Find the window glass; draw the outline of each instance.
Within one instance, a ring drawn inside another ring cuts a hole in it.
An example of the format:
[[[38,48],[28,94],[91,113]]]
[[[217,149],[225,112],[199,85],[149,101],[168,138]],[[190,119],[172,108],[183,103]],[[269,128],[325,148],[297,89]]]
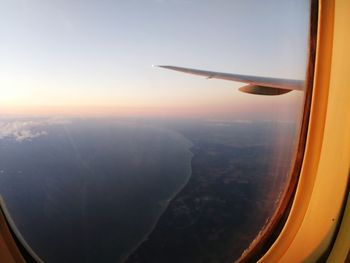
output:
[[[6,0],[0,3],[0,193],[20,233],[36,254],[46,262],[230,262],[239,257],[269,221],[288,183],[298,140],[304,97],[302,83],[298,89],[281,95],[271,96],[243,93],[238,90],[244,83],[187,74],[151,65],[168,65],[250,76],[305,81],[308,50],[309,2],[304,0],[233,1],[185,0],[77,1]]]

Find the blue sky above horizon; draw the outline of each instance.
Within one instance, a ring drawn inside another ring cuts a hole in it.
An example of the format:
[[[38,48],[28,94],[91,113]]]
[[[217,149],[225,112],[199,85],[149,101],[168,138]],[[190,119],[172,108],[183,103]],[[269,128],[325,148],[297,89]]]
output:
[[[274,98],[247,95],[238,92],[239,83],[217,80],[211,80],[150,67],[154,64],[164,64],[235,73],[274,77],[303,79],[305,74],[307,51],[309,5],[308,1],[296,0],[283,1],[275,0],[259,1],[245,0],[236,1],[228,0],[217,1],[201,0],[171,0],[87,1],[2,0],[0,4],[0,87],[2,95],[0,99],[0,107],[44,106],[67,107],[81,107],[90,106],[99,107],[188,108],[195,107],[208,110],[212,107],[230,109],[235,105],[235,109],[245,109],[256,105],[273,109],[273,105],[281,105],[301,99],[301,95],[296,92]]]

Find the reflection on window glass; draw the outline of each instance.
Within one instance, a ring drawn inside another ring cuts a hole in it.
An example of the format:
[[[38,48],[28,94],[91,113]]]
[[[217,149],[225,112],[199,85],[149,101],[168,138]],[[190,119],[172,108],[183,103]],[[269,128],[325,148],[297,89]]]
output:
[[[206,78],[150,66],[155,65],[169,65],[251,76],[304,81],[307,62],[309,2],[304,0],[234,1],[171,0],[123,1],[14,1],[0,2],[0,88],[0,193],[20,233],[36,254],[46,262],[228,262],[239,257],[269,221],[287,184],[297,144],[304,94],[301,89],[275,96],[242,93],[237,89],[246,84],[232,81]]]

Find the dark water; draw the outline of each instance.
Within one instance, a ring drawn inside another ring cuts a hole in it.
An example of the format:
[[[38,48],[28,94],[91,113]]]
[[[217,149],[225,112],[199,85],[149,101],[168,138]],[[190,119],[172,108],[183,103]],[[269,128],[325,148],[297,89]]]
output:
[[[189,150],[190,142],[177,132],[155,127],[128,122],[104,121],[77,121],[70,123],[40,126],[32,125],[31,129],[33,133],[43,130],[44,134],[30,140],[17,141],[13,138],[0,139],[0,183],[1,193],[19,230],[32,248],[45,262],[118,262],[147,235],[173,195],[186,183],[190,174],[190,162],[192,155]]]
[[[33,250],[46,262],[161,262],[229,262],[240,255],[258,233],[272,212],[279,194],[286,180],[293,150],[294,124],[248,123],[240,122],[125,120],[78,120],[67,121],[20,120],[15,121],[7,120],[0,125],[0,191],[19,230]]]

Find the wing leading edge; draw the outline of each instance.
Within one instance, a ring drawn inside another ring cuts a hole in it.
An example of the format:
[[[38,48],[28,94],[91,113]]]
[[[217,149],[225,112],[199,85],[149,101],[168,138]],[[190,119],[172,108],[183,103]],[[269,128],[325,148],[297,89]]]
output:
[[[209,79],[213,78],[246,83],[249,84],[238,89],[242,92],[260,95],[279,95],[287,93],[293,90],[303,90],[304,86],[304,80],[286,79],[275,78],[252,76],[217,72],[201,70],[194,69],[181,67],[160,65],[156,67],[164,68],[181,72],[197,75],[204,76]]]

